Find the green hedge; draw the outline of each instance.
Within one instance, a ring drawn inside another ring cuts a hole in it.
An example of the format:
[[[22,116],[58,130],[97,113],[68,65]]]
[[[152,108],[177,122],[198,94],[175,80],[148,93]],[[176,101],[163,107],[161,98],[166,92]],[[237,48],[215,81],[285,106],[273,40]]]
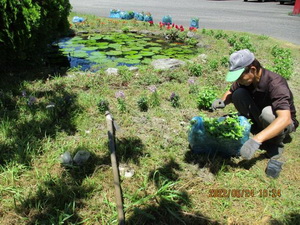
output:
[[[68,0],[0,0],[0,66],[11,66],[25,62],[34,63],[41,59],[47,45],[52,40],[63,32],[67,31],[69,27],[69,24],[67,19],[71,9],[71,6]]]

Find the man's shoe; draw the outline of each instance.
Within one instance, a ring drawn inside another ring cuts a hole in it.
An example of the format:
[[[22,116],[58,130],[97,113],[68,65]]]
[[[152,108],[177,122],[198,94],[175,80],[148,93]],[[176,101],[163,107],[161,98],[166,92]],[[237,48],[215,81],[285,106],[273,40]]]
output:
[[[292,136],[291,138],[290,134],[287,134],[283,140],[284,145],[286,143],[290,143],[292,140]]]
[[[280,173],[282,169],[283,162],[278,161],[273,159],[270,159],[267,165],[266,171],[265,171],[267,176],[274,178],[278,178]]]

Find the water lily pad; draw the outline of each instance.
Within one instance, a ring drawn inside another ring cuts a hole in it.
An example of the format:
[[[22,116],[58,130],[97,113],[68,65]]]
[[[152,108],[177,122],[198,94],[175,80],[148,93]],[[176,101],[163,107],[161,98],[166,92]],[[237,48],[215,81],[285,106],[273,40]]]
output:
[[[123,58],[125,59],[118,61],[118,65],[125,65],[123,64],[127,65],[126,64],[132,65],[130,64],[139,64],[141,61],[137,59],[127,59]]]
[[[122,45],[114,43],[115,44],[109,44],[108,46],[115,49],[120,49]]]
[[[104,52],[94,51],[96,52],[91,52],[90,55],[92,56],[99,57],[103,56],[106,57],[106,54]]]
[[[135,51],[132,50],[128,51],[123,51],[123,54],[126,55],[133,55],[138,53],[138,51]]]
[[[151,58],[154,59],[163,59],[170,58],[168,56],[164,55],[155,55]]]
[[[72,55],[73,57],[80,58],[84,58],[88,57],[88,53],[87,53],[84,51],[74,51]]]
[[[149,49],[153,51],[158,51],[162,50],[162,47],[150,47]]]
[[[96,40],[100,40],[105,36],[103,35],[98,34],[98,35],[93,36],[89,39],[94,40],[98,41]]]
[[[139,53],[141,56],[146,56],[144,57],[148,56],[152,56],[156,54],[153,52],[146,51],[142,51]]]
[[[105,55],[114,56],[122,55],[122,51],[110,51],[105,53],[107,54]]]
[[[131,50],[135,50],[138,51],[143,49],[143,47],[136,46],[134,47],[135,46],[131,47]]]
[[[94,51],[98,49],[98,47],[84,47],[80,49],[83,51]]]
[[[140,59],[144,57],[141,55],[126,55],[125,58],[132,59]]]
[[[152,42],[147,43],[148,46],[154,46],[152,47],[158,46],[156,47],[161,46],[161,44]]]
[[[147,65],[150,64],[153,60],[154,59],[146,58],[142,60],[142,63]]]

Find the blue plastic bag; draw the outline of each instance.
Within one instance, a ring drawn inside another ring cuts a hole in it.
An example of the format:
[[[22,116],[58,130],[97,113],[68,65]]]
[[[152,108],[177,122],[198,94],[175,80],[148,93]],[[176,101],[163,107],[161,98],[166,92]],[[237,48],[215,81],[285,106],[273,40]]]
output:
[[[144,14],[143,13],[139,13],[135,12],[134,14],[134,18],[139,21],[144,21]]]
[[[218,153],[225,156],[236,156],[240,155],[240,150],[242,146],[249,138],[251,125],[248,121],[248,119],[243,116],[238,117],[240,125],[245,127],[243,134],[243,137],[237,140],[225,138],[217,138],[211,135],[207,132],[205,130],[203,119],[202,117],[195,117],[191,119],[192,125],[190,131],[189,129],[188,138],[189,144],[193,152],[199,154],[213,154]],[[219,121],[225,120],[225,117],[219,117]]]
[[[168,25],[172,24],[172,17],[168,15],[166,17],[165,15],[162,19],[163,24],[170,24]]]
[[[74,16],[72,20],[73,23],[76,23],[83,22],[85,19],[81,17],[75,16]]]
[[[144,19],[145,22],[149,22],[153,21],[153,20],[152,16],[148,15],[146,15],[145,14]]]
[[[199,26],[199,19],[197,18],[191,18],[190,23],[190,27],[197,28],[198,30]]]
[[[113,18],[121,18],[120,13],[122,11],[113,9],[111,10],[110,11],[110,16],[108,17]]]

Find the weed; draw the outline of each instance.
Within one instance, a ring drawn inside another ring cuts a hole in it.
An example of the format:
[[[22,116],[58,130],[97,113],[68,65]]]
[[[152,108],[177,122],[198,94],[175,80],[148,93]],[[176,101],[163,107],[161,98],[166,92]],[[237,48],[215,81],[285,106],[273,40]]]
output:
[[[98,104],[98,108],[99,112],[103,114],[107,111],[109,110],[109,103],[106,99],[102,98],[101,98]]]
[[[212,88],[208,87],[204,87],[202,91],[200,91],[198,95],[197,100],[198,109],[206,109],[206,110],[210,109],[212,101],[216,98],[217,95],[215,90]]]
[[[144,112],[148,111],[149,105],[149,101],[147,97],[146,96],[142,96],[138,99],[137,103],[140,110],[140,111]]]
[[[118,91],[117,93],[116,91],[115,97],[116,95],[118,105],[117,106],[119,111],[123,113],[126,112],[127,108],[126,105],[125,96],[124,92],[120,91]]]
[[[173,92],[170,97],[170,101],[172,106],[175,108],[179,107],[180,106],[179,99],[180,99],[179,95],[174,92]]]
[[[270,69],[274,72],[279,74],[285,78],[289,80],[293,72],[293,60],[291,55],[291,51],[288,49],[279,48],[277,45],[272,48],[271,53],[273,55],[274,59],[274,66],[271,68]]]
[[[202,75],[203,73],[203,68],[201,64],[193,63],[192,63],[188,65],[188,69],[191,75],[194,76],[198,77]]]

